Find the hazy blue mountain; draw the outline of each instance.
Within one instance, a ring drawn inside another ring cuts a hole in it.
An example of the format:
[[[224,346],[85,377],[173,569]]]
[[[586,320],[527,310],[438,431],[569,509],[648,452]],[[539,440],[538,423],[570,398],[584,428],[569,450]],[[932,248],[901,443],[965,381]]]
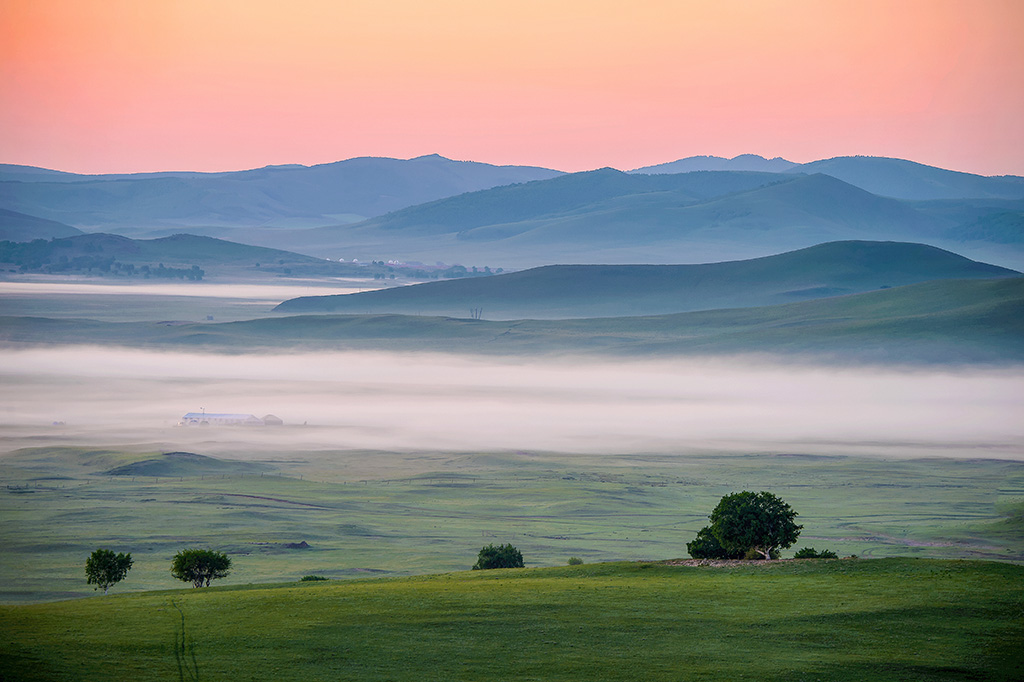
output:
[[[855,156],[820,160],[800,165],[787,171],[802,173],[823,173],[881,196],[916,200],[986,198],[1024,199],[1024,176],[999,176],[989,177],[938,168],[900,159],[880,157]]]
[[[696,171],[740,171],[785,172],[800,165],[778,157],[767,159],[761,156],[752,154],[743,154],[730,159],[716,156],[693,156],[666,163],[634,169],[628,172],[638,174],[663,174],[686,173]]]
[[[20,181],[27,182],[50,181],[58,182],[63,181],[78,181],[84,178],[89,177],[66,172],[30,166],[11,164],[0,164],[0,181]]]
[[[82,234],[81,230],[62,223],[0,208],[0,240],[5,240],[19,242],[27,242],[36,239],[47,239],[65,237]]]
[[[197,266],[205,270],[207,275],[243,275],[247,278],[324,275],[341,277],[356,275],[365,277],[382,268],[365,268],[356,264],[331,262],[323,259],[280,250],[231,242],[209,237],[181,234],[156,239],[140,240],[107,233],[89,233],[44,241],[14,244],[0,241],[0,264],[18,267],[21,271],[57,274],[87,273],[95,275],[116,275],[126,277],[143,277],[148,273],[154,276],[171,277],[184,274],[180,272],[160,271],[160,275],[154,274],[160,266],[179,269]]]
[[[0,166],[0,206],[89,229],[146,229],[175,226],[305,227],[355,221],[408,206],[485,188],[559,176],[560,172],[536,167],[502,166],[450,160],[436,155],[406,160],[367,157],[313,166],[275,166],[238,172],[212,173],[171,172],[128,175],[83,176],[17,166]]]
[[[358,229],[439,234],[463,232],[484,226],[512,224],[539,219],[556,219],[566,216],[587,214],[602,210],[616,199],[623,197],[639,197],[641,202],[658,196],[667,197],[669,202],[691,204],[705,199],[759,187],[780,180],[776,175],[761,173],[695,173],[671,175],[632,175],[608,168],[565,175],[551,179],[495,188],[461,195],[400,210],[362,223]],[[330,228],[324,228],[319,231],[325,234]]]
[[[275,310],[290,313],[393,313],[468,317],[472,309],[481,309],[486,319],[544,319],[663,314],[697,310],[761,306],[861,292],[931,280],[1012,277],[1021,273],[973,261],[940,249],[915,243],[847,241],[830,243],[760,259],[698,265],[568,265],[548,266],[489,277],[434,282],[355,294],[298,298],[283,302]]]
[[[695,356],[743,353],[770,354],[837,363],[951,363],[1024,363],[1024,277],[975,280],[941,280],[865,293],[772,306],[682,313],[662,316],[548,320],[493,321],[399,315],[310,315],[203,324],[119,323],[33,317],[0,317],[0,344],[8,347],[59,342],[159,348],[204,348],[234,352],[247,349],[358,349],[471,353],[495,355],[572,354],[667,356]]]
[[[693,263],[757,257],[835,240],[862,239],[922,242],[1011,267],[1024,267],[1024,178],[1013,176],[989,178],[880,157],[845,157],[786,167],[787,161],[746,155],[730,159],[695,157],[679,161],[675,169],[712,166],[769,168],[773,171],[713,170],[664,173],[669,164],[632,174],[609,169],[570,174],[530,167],[500,167],[448,160],[436,155],[409,160],[363,158],[316,166],[275,166],[232,173],[175,172],[112,176],[83,176],[18,166],[0,166],[0,207],[82,228],[140,237],[168,236],[185,232],[329,258],[457,263],[510,269],[557,263]]]
[[[744,172],[699,172],[671,175],[630,175],[607,169],[528,184],[473,193],[410,208],[358,224],[298,232],[288,236],[294,249],[327,255],[348,253],[362,259],[382,257],[423,261],[461,259],[465,263],[519,267],[548,263],[659,263],[702,262],[760,256],[829,241],[852,239],[923,241],[941,240],[948,225],[932,220],[905,202],[877,196],[831,177]]]
[[[747,154],[730,159],[711,156],[690,157],[667,163],[634,170],[630,173],[681,173],[702,170],[746,170],[785,173],[826,174],[880,196],[917,200],[987,198],[1024,199],[1024,176],[984,176],[948,170],[896,158],[861,156],[838,157],[799,164],[779,158],[769,160],[759,156]]]

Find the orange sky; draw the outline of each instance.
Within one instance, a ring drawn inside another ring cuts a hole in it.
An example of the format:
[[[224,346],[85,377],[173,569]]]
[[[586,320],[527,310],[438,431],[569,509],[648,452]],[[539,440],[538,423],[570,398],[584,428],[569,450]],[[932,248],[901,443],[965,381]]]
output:
[[[1024,173],[1024,3],[1017,0],[717,0],[711,1],[493,0],[0,0],[0,161],[82,172],[124,172],[158,170],[231,170],[277,163],[319,163],[366,155],[406,158],[432,152],[459,159],[583,170],[607,165],[627,169],[699,154],[730,156],[749,152],[801,161],[851,154],[896,156],[954,169],[987,174]]]

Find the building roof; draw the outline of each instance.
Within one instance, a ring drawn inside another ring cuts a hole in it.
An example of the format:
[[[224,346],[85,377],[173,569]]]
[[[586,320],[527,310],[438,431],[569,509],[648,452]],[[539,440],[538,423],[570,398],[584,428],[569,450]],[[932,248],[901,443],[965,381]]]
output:
[[[197,413],[191,412],[184,415],[183,419],[212,419],[236,421],[242,421],[253,420],[260,421],[260,419],[251,414],[238,414],[216,413]]]

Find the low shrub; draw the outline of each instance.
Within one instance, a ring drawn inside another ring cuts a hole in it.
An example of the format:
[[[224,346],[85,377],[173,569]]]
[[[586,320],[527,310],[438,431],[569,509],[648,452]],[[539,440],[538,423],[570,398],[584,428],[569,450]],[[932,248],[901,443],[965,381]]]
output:
[[[806,547],[799,550],[795,553],[794,558],[799,559],[833,559],[838,558],[836,553],[826,549],[818,552],[813,548]]]
[[[520,568],[524,567],[524,563],[522,555],[519,550],[510,544],[496,546],[492,544],[482,548],[479,553],[477,563],[471,568],[473,570],[507,568]]]
[[[584,563],[582,559],[577,557],[569,557],[567,564],[573,566],[577,565],[581,565]]]
[[[324,581],[329,580],[327,577],[316,575],[304,575],[299,581]]]

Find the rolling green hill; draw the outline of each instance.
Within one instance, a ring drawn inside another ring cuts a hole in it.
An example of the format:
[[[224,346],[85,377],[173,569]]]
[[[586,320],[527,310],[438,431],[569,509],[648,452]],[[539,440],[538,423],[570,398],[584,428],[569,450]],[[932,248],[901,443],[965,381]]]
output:
[[[188,452],[169,452],[147,459],[143,459],[114,467],[102,473],[111,476],[171,477],[192,477],[208,475],[243,475],[247,473],[257,473],[271,469],[268,465],[262,463],[220,459]]]
[[[88,343],[124,346],[197,347],[230,351],[261,348],[304,348],[414,350],[488,354],[563,353],[649,355],[706,355],[738,353],[801,354],[833,361],[916,363],[995,363],[1024,361],[1024,277],[990,280],[941,280],[860,294],[765,307],[704,311],[659,316],[598,318],[571,320],[523,320],[506,322],[399,315],[320,315],[270,318],[224,323],[114,323],[22,317],[0,317],[0,341],[8,346],[46,343]]]
[[[934,247],[896,242],[847,242],[828,243],[789,253],[752,260],[698,265],[577,265],[550,266],[484,278],[444,281],[356,294],[298,298],[283,302],[275,310],[290,313],[395,313],[428,315],[467,316],[471,309],[482,308],[487,319],[549,319],[662,314],[706,309],[771,305],[800,300],[855,293],[937,279],[1008,277],[1020,274],[1010,270],[976,262]]]
[[[252,587],[176,590],[0,608],[0,677],[18,681],[211,679],[338,680],[735,680],[1016,680],[1024,664],[1024,625],[1019,617],[1024,605],[1024,567],[993,562],[885,559],[877,560],[809,560],[727,568],[686,567],[647,562],[465,572],[402,579],[297,583]]]

